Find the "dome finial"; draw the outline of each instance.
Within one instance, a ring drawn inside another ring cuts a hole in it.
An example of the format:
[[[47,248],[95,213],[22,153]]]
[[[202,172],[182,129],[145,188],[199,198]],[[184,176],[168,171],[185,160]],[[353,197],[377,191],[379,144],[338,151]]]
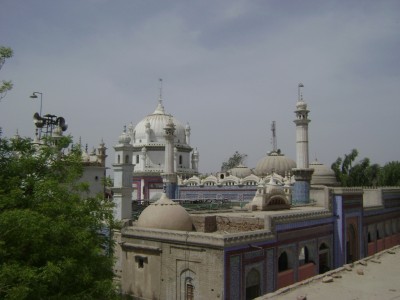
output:
[[[298,102],[303,101],[303,97],[301,89],[302,88],[304,87],[303,83],[299,83],[298,86]]]
[[[276,122],[274,121],[272,121],[271,129],[272,133],[272,144],[273,148],[272,150],[273,152],[277,152],[277,145],[276,128]]]
[[[156,109],[153,114],[165,114],[165,112],[162,102],[162,78],[159,78],[160,85],[159,90],[159,97],[158,104],[156,108]]]
[[[160,91],[159,98],[160,102],[162,99],[162,78],[159,78],[160,85],[159,90]]]

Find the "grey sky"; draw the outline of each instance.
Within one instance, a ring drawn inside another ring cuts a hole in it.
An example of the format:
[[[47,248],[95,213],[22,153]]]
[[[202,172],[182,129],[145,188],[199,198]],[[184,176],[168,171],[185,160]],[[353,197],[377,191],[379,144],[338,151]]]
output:
[[[7,61],[0,72],[0,80],[12,79],[15,87],[0,104],[0,125],[5,136],[13,136],[17,128],[22,136],[33,136],[32,114],[39,109],[39,102],[29,98],[33,91],[43,92],[43,112],[63,116],[69,124],[68,133],[95,147],[103,138],[109,149],[115,144],[125,124],[136,123],[155,110],[158,96],[158,78],[164,78],[163,93],[165,109],[183,123],[189,122],[192,129],[191,144],[200,151],[200,172],[217,172],[221,163],[237,150],[248,155],[246,166],[253,167],[272,148],[270,126],[274,119],[277,123],[278,147],[288,156],[295,160],[295,127],[293,122],[298,82],[304,82],[304,98],[310,109],[310,157],[329,165],[338,157],[357,147],[361,158],[366,157],[379,164],[399,159],[400,137],[398,124],[400,107],[400,1],[245,1],[231,0],[227,1],[75,0],[46,0],[28,1],[2,0],[0,6],[0,44],[14,48],[14,57]],[[111,148],[109,162],[114,158]]]

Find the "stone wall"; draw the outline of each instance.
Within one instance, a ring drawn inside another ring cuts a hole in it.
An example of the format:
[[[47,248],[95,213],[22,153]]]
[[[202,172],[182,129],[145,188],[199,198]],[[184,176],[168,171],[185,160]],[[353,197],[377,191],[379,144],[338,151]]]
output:
[[[197,237],[197,233],[157,230],[144,230],[132,228],[124,231],[120,240],[121,248],[121,260],[122,272],[120,281],[122,293],[143,299],[185,299],[185,292],[188,285],[193,286],[194,299],[214,299],[223,298],[223,266],[224,262],[222,247],[208,247],[213,240]],[[197,243],[193,243],[192,239],[197,239]]]
[[[206,216],[192,215],[192,220],[195,228],[197,232],[223,232],[230,233],[251,231],[260,230],[264,229],[264,219],[254,218],[237,217],[217,216]]]

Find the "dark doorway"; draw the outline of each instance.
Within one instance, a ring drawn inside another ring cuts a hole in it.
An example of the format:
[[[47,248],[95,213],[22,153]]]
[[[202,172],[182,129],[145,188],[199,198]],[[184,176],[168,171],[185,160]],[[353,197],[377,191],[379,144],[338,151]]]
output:
[[[329,250],[328,246],[324,243],[322,243],[319,248],[319,274],[322,274],[330,270],[329,255]]]
[[[347,228],[346,250],[346,263],[351,263],[357,260],[358,260],[358,249],[357,236],[356,231],[353,224],[350,224]]]
[[[260,286],[260,276],[259,272],[255,269],[252,269],[248,274],[246,280],[246,300],[254,299],[255,298],[260,296],[261,295]]]

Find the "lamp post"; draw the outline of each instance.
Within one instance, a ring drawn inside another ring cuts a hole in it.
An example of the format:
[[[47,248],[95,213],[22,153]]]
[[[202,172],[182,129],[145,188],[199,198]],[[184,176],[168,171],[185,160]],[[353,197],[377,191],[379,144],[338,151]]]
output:
[[[40,109],[39,114],[41,117],[42,113],[42,93],[40,92],[33,92],[33,94],[29,97],[33,99],[34,99],[38,98],[37,94],[40,94]]]

